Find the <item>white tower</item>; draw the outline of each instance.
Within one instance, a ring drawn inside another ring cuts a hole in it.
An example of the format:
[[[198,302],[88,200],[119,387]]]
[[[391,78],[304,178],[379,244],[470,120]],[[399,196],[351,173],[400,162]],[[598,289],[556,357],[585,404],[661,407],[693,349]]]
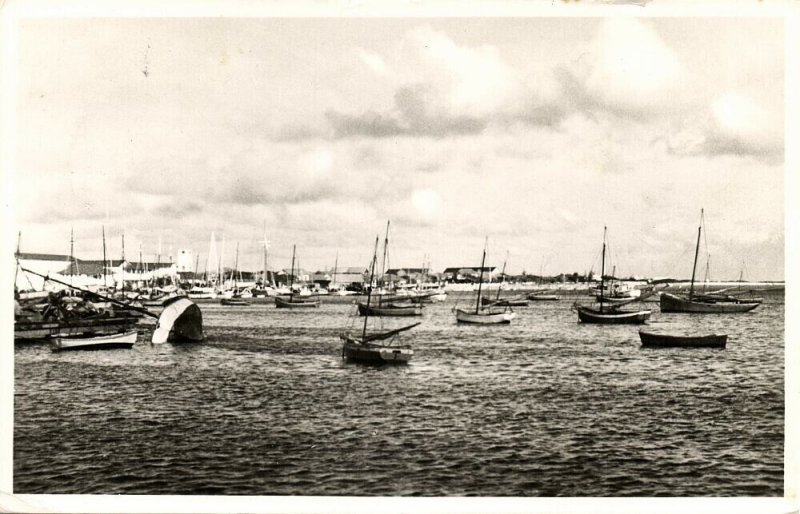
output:
[[[178,272],[193,272],[195,264],[194,260],[193,251],[190,249],[183,249],[179,250],[176,262]]]

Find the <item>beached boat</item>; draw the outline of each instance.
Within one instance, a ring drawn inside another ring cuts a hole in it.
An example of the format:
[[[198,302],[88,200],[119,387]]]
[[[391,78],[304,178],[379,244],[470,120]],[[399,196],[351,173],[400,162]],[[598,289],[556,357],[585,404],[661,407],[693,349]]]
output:
[[[604,275],[605,270],[606,238],[607,229],[604,227],[601,268],[601,278],[599,303],[598,307],[583,305],[576,303],[572,306],[577,311],[579,320],[584,323],[601,324],[638,324],[643,323],[651,316],[651,311],[642,309],[623,309],[622,307],[634,301],[644,299],[644,296],[615,304],[610,304],[606,302],[603,294],[605,290]]]
[[[288,298],[277,296],[275,298],[275,302],[276,308],[287,308],[291,309],[296,308],[317,308],[320,304],[319,296],[296,296],[294,290],[293,284],[294,278],[294,266],[296,254],[296,244],[293,248],[292,262],[290,275],[289,296]]]
[[[761,303],[761,299],[754,299],[750,300],[737,298],[730,295],[713,294],[695,294],[694,288],[702,228],[704,220],[704,214],[701,208],[701,221],[699,225],[690,287],[688,295],[684,295],[669,293],[662,293],[660,297],[660,308],[662,312],[693,313],[741,313],[750,311],[758,307]]]
[[[727,334],[690,335],[679,335],[648,332],[639,330],[639,334],[642,346],[653,347],[672,347],[695,348],[725,348],[727,341]]]
[[[504,324],[509,324],[516,315],[509,307],[505,307],[503,311],[498,311],[496,306],[483,307],[481,301],[483,277],[486,253],[486,244],[485,244],[482,257],[477,294],[475,312],[462,309],[455,309],[457,323],[463,323],[487,325]]]
[[[64,333],[58,334],[51,338],[51,346],[53,351],[80,350],[95,350],[117,348],[131,348],[137,340],[137,331],[133,330],[128,332],[100,335],[83,333],[81,334],[74,334]]]
[[[395,336],[420,324],[418,323],[391,330],[367,334],[368,321],[370,316],[370,304],[372,296],[372,288],[370,288],[367,295],[366,310],[364,316],[364,321],[360,336],[348,332],[340,335],[342,343],[342,358],[351,361],[374,364],[407,364],[414,355],[413,349],[408,345],[392,345]],[[374,278],[377,255],[378,238],[376,237],[375,248],[371,266],[370,285]]]

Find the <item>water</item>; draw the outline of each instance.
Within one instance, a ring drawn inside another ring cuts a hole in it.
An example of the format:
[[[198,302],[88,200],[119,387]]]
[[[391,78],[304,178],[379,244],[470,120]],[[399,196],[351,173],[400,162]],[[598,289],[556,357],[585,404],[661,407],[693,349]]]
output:
[[[208,342],[191,345],[149,345],[150,327],[144,326],[133,350],[53,353],[42,343],[15,346],[14,493],[329,495],[636,496],[778,496],[783,494],[784,387],[783,294],[750,313],[733,315],[660,314],[655,306],[652,327],[729,332],[728,349],[641,349],[636,326],[580,325],[569,301],[535,303],[520,309],[512,325],[493,328],[455,325],[452,297],[446,304],[427,307],[422,324],[407,334],[417,353],[406,367],[371,367],[341,362],[338,336],[354,307],[345,303],[323,303],[322,308],[299,311],[278,310],[268,303],[241,308],[202,304]],[[386,327],[404,325],[408,320],[386,320]]]

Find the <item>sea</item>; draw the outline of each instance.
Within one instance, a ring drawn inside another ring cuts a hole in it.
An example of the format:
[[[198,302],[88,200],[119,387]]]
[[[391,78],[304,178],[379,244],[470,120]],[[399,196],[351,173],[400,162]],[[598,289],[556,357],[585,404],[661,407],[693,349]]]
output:
[[[201,302],[207,340],[201,343],[150,345],[153,324],[144,319],[134,349],[53,353],[45,343],[15,344],[13,493],[238,495],[451,496],[783,496],[784,452],[784,295],[767,292],[763,306],[744,314],[664,314],[655,302],[648,329],[677,333],[728,333],[726,349],[642,349],[636,325],[601,326],[579,323],[572,298],[515,308],[516,317],[509,326],[457,325],[452,308],[474,305],[473,294],[450,294],[446,303],[427,305],[423,317],[370,320],[392,329],[417,320],[422,324],[400,336],[416,353],[407,366],[369,366],[343,361],[339,333],[362,328],[351,298],[324,298],[319,309],[283,310],[264,298],[242,308]]]

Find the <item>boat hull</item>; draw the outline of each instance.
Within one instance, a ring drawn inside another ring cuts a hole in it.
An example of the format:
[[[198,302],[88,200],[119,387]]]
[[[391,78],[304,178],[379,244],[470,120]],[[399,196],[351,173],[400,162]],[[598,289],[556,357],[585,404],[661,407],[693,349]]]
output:
[[[422,310],[417,305],[401,306],[384,306],[380,307],[368,306],[359,302],[358,307],[358,315],[363,316],[369,315],[373,316],[400,317],[418,316],[422,314]]]
[[[37,339],[42,339],[62,333],[67,332],[73,335],[84,333],[105,334],[114,334],[128,331],[137,324],[138,318],[124,317],[115,318],[92,318],[64,321],[23,321],[15,322],[14,329],[14,340]]]
[[[342,352],[343,358],[350,361],[374,364],[407,364],[413,356],[414,352],[410,347],[396,346],[386,346],[370,344],[362,344],[347,338],[343,338],[343,348]]]
[[[155,344],[170,342],[198,342],[204,339],[202,323],[202,314],[198,306],[187,298],[182,297],[168,301],[159,318],[151,340]]]
[[[588,307],[578,306],[576,307],[578,314],[579,320],[584,323],[605,324],[639,324],[644,323],[651,315],[651,310],[637,311],[624,311],[618,310],[602,311]]]
[[[760,302],[754,301],[748,302],[743,300],[721,301],[699,301],[693,300],[669,293],[662,293],[660,297],[660,308],[662,312],[693,313],[739,313],[751,311],[760,305]]]
[[[533,301],[557,301],[560,299],[559,296],[550,294],[541,294],[531,293],[527,295],[528,300]]]
[[[459,309],[456,309],[456,322],[463,323],[483,325],[498,324],[510,324],[512,319],[515,317],[515,313],[511,312],[491,313],[484,312],[480,313],[470,312]]]
[[[223,298],[220,302],[221,305],[232,306],[249,306],[250,302],[246,300],[238,298]]]
[[[315,308],[319,307],[319,300],[290,299],[286,299],[278,297],[275,297],[275,304],[277,308],[287,308],[291,309],[298,308]]]
[[[639,334],[642,346],[649,347],[672,347],[695,348],[725,348],[727,341],[727,335],[721,335],[713,334],[701,336],[689,336],[662,334],[640,331]]]
[[[83,350],[95,350],[117,348],[131,348],[136,341],[137,335],[137,331],[133,330],[128,332],[96,336],[84,336],[58,335],[51,340],[51,346],[53,351]]]

